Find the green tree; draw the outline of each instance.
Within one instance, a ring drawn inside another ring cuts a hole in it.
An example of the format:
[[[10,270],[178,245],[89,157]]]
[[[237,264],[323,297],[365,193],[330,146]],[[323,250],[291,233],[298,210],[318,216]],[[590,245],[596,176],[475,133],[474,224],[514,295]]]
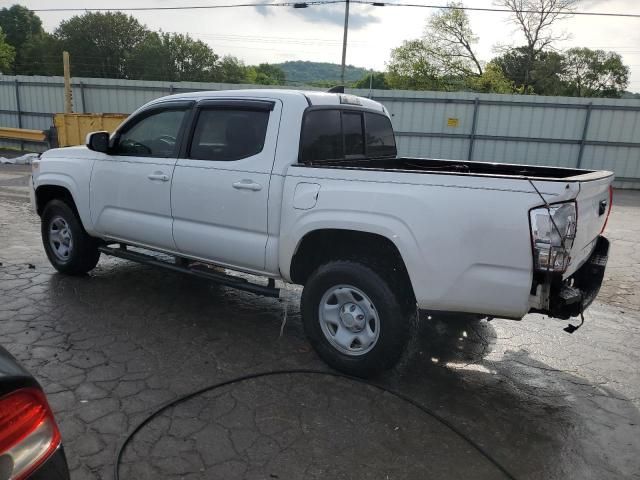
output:
[[[257,66],[251,67],[248,73],[248,80],[252,83],[267,85],[284,85],[286,80],[285,73],[278,67],[271,64],[264,63]]]
[[[394,89],[433,90],[441,90],[445,87],[444,83],[436,66],[432,62],[432,56],[430,50],[422,39],[404,41],[402,45],[392,50],[391,54],[391,58],[387,66],[387,81],[390,87]]]
[[[95,13],[91,11],[62,22],[53,35],[60,41],[62,48],[70,52],[73,74],[77,76],[121,78],[127,78],[130,55],[148,36],[148,30],[133,17],[119,12]]]
[[[473,91],[485,93],[496,93],[507,94],[518,93],[513,82],[506,77],[498,64],[491,62],[489,62],[485,67],[481,75],[477,76],[471,76],[467,78],[468,87]]]
[[[148,32],[143,41],[134,47],[128,57],[126,76],[130,78],[153,80],[178,81],[212,81],[216,77],[218,56],[212,51],[210,47],[201,41],[192,39],[190,35]]]
[[[483,71],[482,65],[474,51],[474,46],[479,40],[471,28],[469,19],[461,3],[457,2],[448,3],[448,8],[439,10],[429,18],[423,38],[425,45],[431,52],[433,57],[432,63],[439,64],[439,69],[443,75],[482,75]]]
[[[219,82],[230,83],[243,83],[248,82],[247,76],[248,74],[248,68],[244,63],[234,56],[228,55],[222,58],[218,64],[217,73],[215,80]]]
[[[494,0],[495,4],[511,11],[513,21],[521,31],[525,40],[525,45],[519,50],[522,54],[522,85],[525,91],[533,81],[533,70],[539,67],[536,63],[541,53],[550,49],[553,43],[566,37],[565,35],[554,33],[554,26],[560,21],[570,16],[581,0]]]
[[[27,75],[62,75],[63,71],[62,54],[63,49],[58,40],[51,34],[45,32],[41,35],[35,36],[28,40],[21,50],[22,60],[21,68],[17,69],[20,74]]]
[[[176,79],[175,69],[171,61],[168,49],[165,43],[162,35],[155,32],[148,32],[144,39],[138,43],[128,55],[127,70],[126,74],[127,78],[136,79],[152,80],[175,81]]]
[[[12,70],[14,74],[22,74],[31,69],[35,66],[26,61],[25,56],[25,49],[28,48],[44,34],[41,20],[35,13],[24,7],[16,4],[8,8],[4,8],[0,10],[0,28],[6,37],[5,42],[12,46],[14,50],[15,59]]]
[[[5,35],[0,27],[0,74],[5,73],[10,71],[15,57],[15,52],[14,47],[9,44],[5,42]]]
[[[564,86],[562,81],[562,77],[564,70],[564,59],[562,54],[554,51],[543,51],[538,54],[529,73],[531,86],[530,90],[537,94],[544,95],[564,95]],[[525,88],[524,85],[520,85],[521,90]]]
[[[429,18],[422,38],[407,41],[392,51],[390,61],[387,66],[387,82],[393,88],[428,90],[452,90],[466,87],[466,77],[483,75],[482,63],[474,52],[474,47],[478,39],[471,28],[469,19],[460,2],[448,3],[448,8],[440,9]]]
[[[192,39],[189,35],[177,34],[166,34],[162,34],[164,44],[168,51],[170,62],[173,69],[176,81],[209,81],[213,80],[216,74],[217,62],[219,58],[208,45],[201,41]]]
[[[582,97],[602,97],[619,98],[624,92],[628,84],[629,74],[629,68],[624,64],[620,55],[614,52],[606,52],[602,50],[593,50],[586,48],[572,48],[564,54],[564,71],[562,76],[566,86],[567,95]]]
[[[385,73],[383,72],[372,72],[369,74],[364,76],[353,84],[353,88],[366,89],[370,88],[377,89],[390,89]]]
[[[533,63],[530,63],[529,53],[526,47],[518,47],[510,50],[501,56],[491,61],[500,67],[506,78],[512,81],[518,92],[543,95],[562,95],[564,90],[561,76],[564,71],[563,59],[562,55],[556,52],[538,52]]]

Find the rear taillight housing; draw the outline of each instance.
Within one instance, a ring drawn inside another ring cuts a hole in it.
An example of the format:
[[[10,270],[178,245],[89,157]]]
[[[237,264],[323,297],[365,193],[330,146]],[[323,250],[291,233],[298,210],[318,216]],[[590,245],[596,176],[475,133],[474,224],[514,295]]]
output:
[[[609,189],[609,202],[607,214],[602,229],[600,233],[601,234],[603,233],[607,225],[610,214],[612,209],[613,203],[613,188],[610,184]]]
[[[42,391],[36,388],[24,388],[11,393],[0,398],[0,479],[15,480],[24,479],[40,466],[44,461],[52,455],[61,443],[61,437],[50,408]]]
[[[576,233],[577,223],[577,208],[575,202],[569,202],[530,210],[530,220],[534,262],[534,266],[537,271],[562,273],[566,271],[571,259],[570,255]]]

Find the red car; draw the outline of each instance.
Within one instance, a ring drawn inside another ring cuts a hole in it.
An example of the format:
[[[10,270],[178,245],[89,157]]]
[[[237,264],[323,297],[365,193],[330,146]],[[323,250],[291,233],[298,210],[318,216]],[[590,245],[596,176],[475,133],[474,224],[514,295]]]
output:
[[[69,480],[69,471],[61,440],[61,435],[41,386],[4,348],[0,347],[0,480]]]

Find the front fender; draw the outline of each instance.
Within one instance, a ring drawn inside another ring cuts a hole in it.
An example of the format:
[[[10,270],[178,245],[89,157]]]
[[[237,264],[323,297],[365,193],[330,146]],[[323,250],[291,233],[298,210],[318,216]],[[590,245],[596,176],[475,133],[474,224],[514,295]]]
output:
[[[39,188],[47,186],[55,186],[64,188],[70,193],[83,226],[89,234],[93,234],[93,225],[91,219],[89,201],[89,184],[90,178],[86,178],[86,185],[82,186],[71,176],[65,173],[49,172],[41,172],[34,181],[34,187],[37,197]]]

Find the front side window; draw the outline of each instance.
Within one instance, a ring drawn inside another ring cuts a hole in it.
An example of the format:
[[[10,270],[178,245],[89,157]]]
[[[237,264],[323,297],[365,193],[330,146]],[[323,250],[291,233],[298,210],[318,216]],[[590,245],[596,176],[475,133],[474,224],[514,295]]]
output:
[[[160,110],[146,116],[119,134],[113,153],[119,155],[169,158],[177,156],[177,138],[187,109],[180,109]]]
[[[270,111],[255,111],[251,110],[219,108],[220,109],[205,109],[200,111],[194,132],[188,158],[204,160],[223,161],[231,161],[249,157],[260,153],[264,147]]]

